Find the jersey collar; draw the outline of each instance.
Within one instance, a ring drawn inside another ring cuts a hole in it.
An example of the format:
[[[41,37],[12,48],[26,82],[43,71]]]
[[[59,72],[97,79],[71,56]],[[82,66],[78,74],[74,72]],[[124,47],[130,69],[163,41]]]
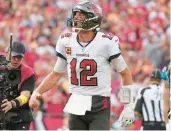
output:
[[[88,46],[95,38],[97,34],[97,32],[95,32],[95,35],[93,39],[91,40],[84,46],[80,43],[78,36],[78,33],[76,39],[79,45],[84,48]]]

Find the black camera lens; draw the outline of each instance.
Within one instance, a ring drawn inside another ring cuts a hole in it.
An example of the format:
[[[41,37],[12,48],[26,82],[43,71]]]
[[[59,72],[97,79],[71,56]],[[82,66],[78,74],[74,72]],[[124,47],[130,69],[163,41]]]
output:
[[[11,71],[8,75],[8,79],[12,81],[16,79],[17,75],[14,71]]]

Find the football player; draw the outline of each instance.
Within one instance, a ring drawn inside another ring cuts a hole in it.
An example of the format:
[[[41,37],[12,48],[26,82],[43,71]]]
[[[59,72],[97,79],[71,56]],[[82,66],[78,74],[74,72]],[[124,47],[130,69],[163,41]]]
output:
[[[70,25],[75,32],[62,34],[59,38],[57,42],[56,48],[58,59],[55,66],[53,71],[47,76],[34,92],[31,97],[30,102],[30,107],[34,108],[38,106],[37,99],[45,92],[55,86],[63,74],[67,71],[70,84],[69,87],[69,91],[71,95],[63,111],[70,113],[69,118],[69,130],[109,130],[110,108],[111,82],[111,66],[113,66],[122,77],[122,87],[120,93],[120,100],[124,105],[124,109],[120,117],[124,125],[131,124],[134,120],[134,113],[132,107],[131,107],[133,99],[132,92],[133,82],[131,74],[125,61],[121,54],[118,37],[103,33],[99,31],[103,16],[101,7],[95,3],[87,1],[84,1],[79,3],[73,8],[71,17],[68,21],[68,25]]]
[[[164,101],[165,113],[165,119],[167,124],[168,122],[168,118],[171,119],[171,96],[168,94],[171,93],[171,88],[170,90],[171,86],[171,64],[170,62],[168,66],[163,68],[162,73],[162,78],[164,81],[165,88],[163,89],[165,90],[164,93],[165,93],[164,97]],[[170,102],[170,106],[169,104]]]

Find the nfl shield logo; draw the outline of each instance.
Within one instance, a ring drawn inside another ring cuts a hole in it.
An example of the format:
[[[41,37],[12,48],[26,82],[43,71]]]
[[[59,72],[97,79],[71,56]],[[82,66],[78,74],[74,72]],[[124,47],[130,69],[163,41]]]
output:
[[[66,54],[71,54],[71,47],[65,47]]]

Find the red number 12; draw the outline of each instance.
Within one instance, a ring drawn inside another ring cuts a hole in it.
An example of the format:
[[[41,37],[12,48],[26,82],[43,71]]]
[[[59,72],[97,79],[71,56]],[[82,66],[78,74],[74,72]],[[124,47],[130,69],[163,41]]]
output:
[[[90,76],[94,76],[97,71],[97,63],[92,59],[85,59],[80,62],[80,66],[79,67],[83,69],[80,73],[80,86],[97,86],[97,77],[91,77],[88,81],[87,77]],[[79,85],[79,81],[76,74],[77,74],[76,71],[77,58],[76,60],[75,58],[73,59],[72,60],[70,64],[71,70],[71,84],[78,85]],[[89,69],[86,68],[90,67],[89,68]]]

